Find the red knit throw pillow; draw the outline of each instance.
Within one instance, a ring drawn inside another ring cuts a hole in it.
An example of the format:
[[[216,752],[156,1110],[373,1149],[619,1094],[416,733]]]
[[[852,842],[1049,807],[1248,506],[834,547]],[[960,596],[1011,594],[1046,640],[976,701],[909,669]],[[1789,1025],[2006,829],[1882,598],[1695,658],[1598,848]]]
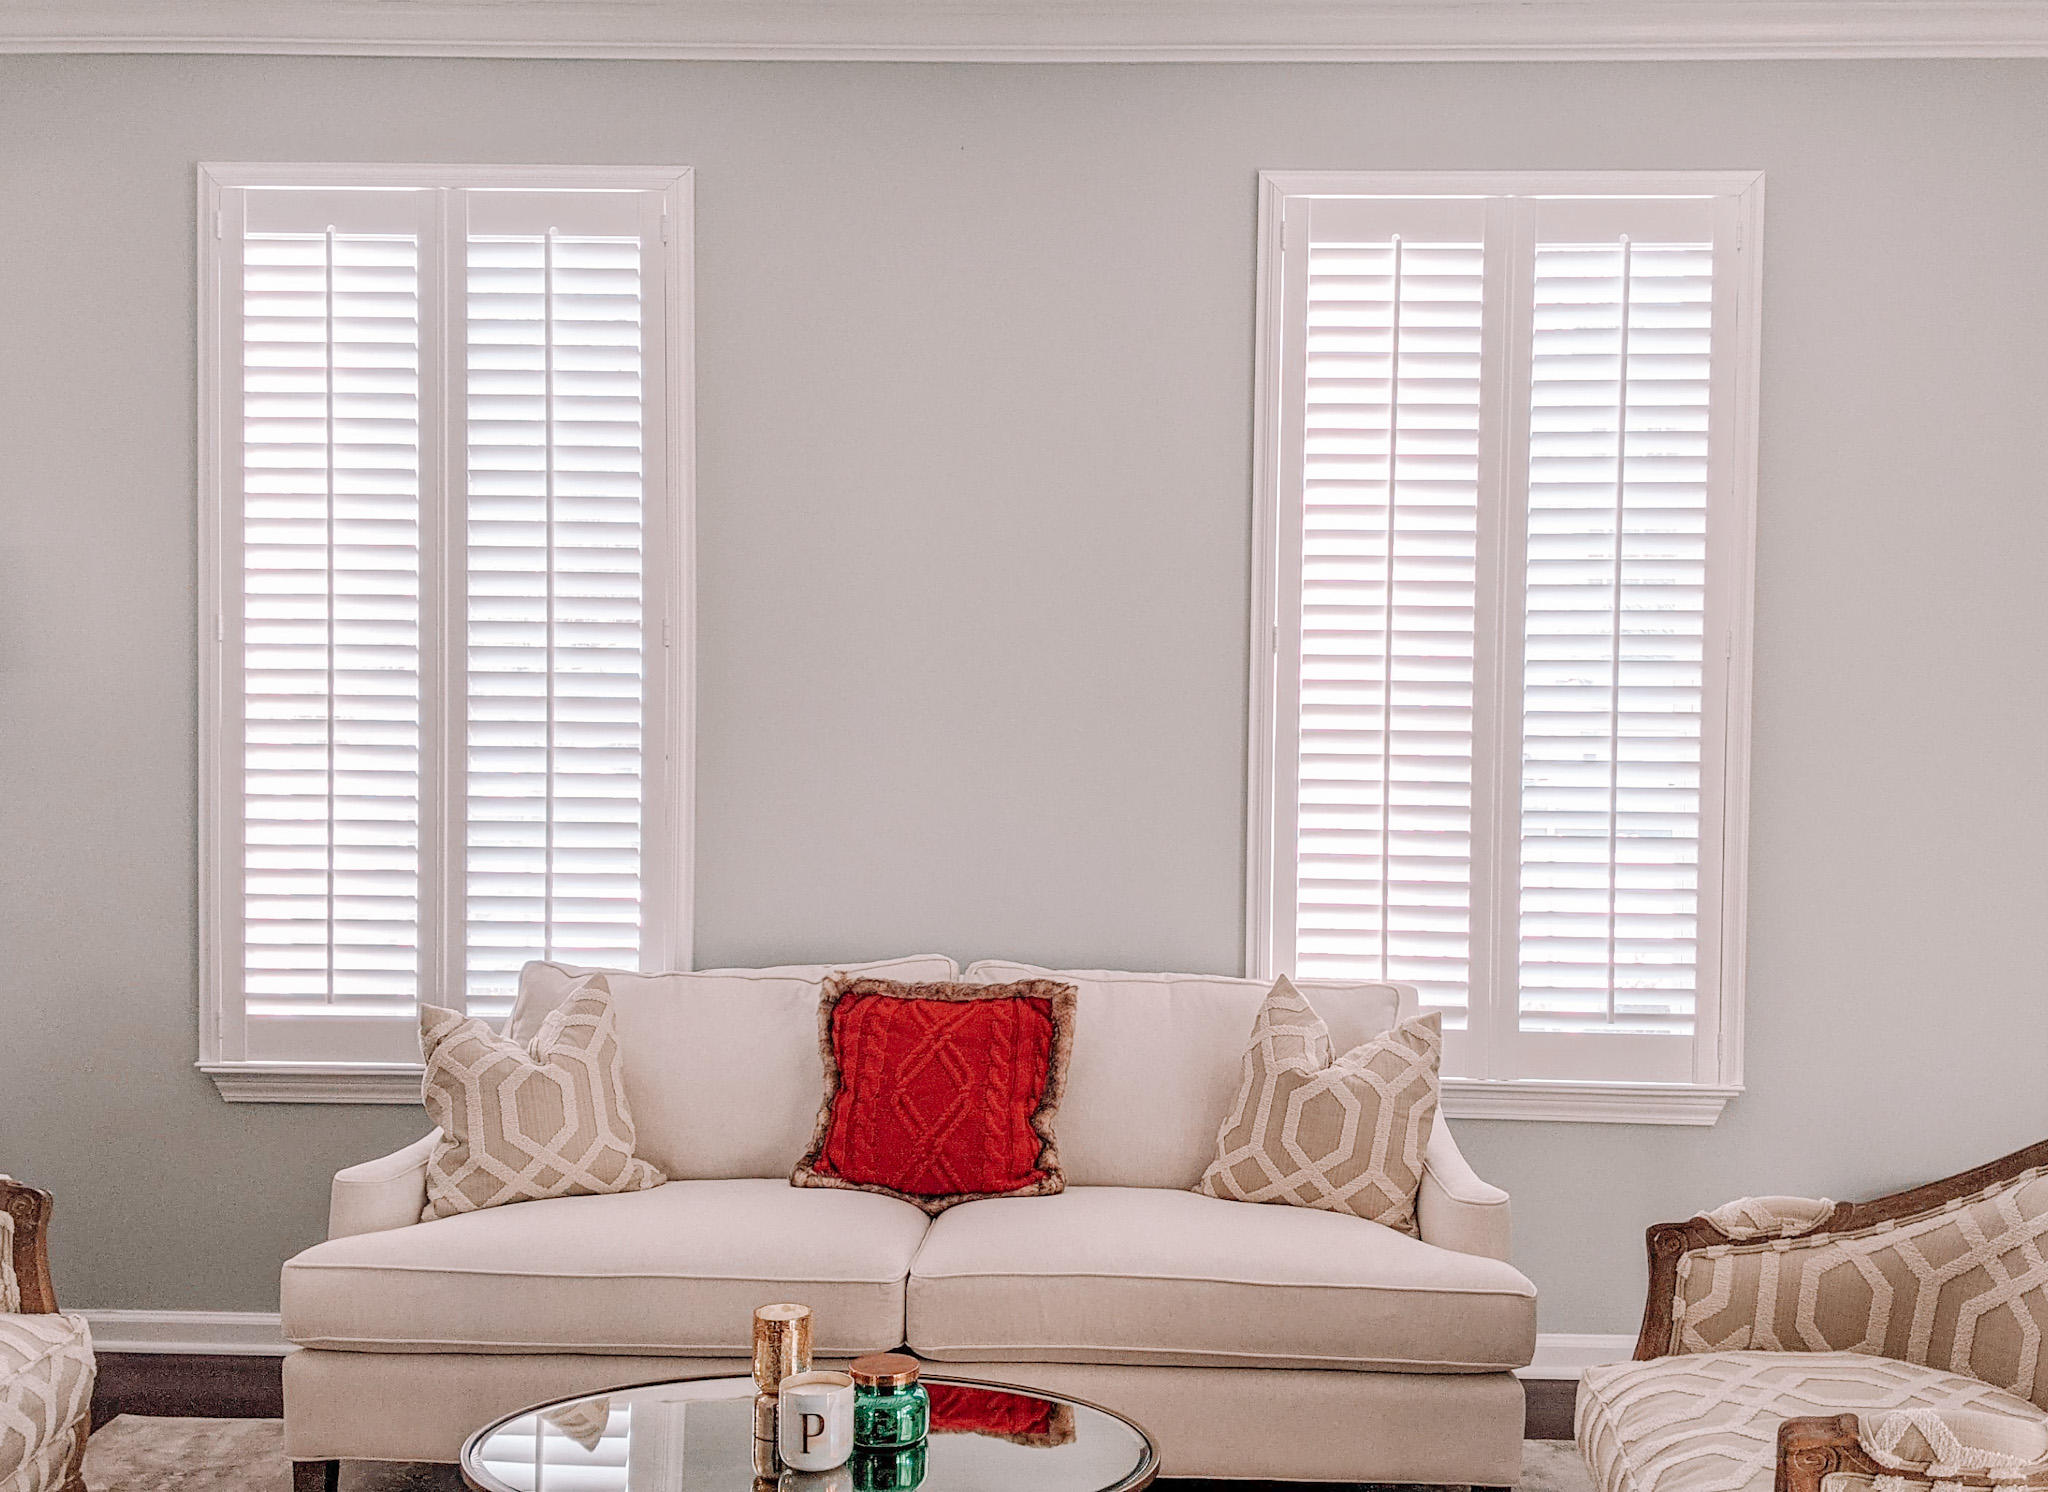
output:
[[[912,984],[840,975],[828,982],[820,1010],[820,1038],[826,1089],[812,1145],[791,1176],[793,1185],[862,1189],[896,1196],[934,1214],[958,1203],[992,1197],[1046,1195],[1064,1190],[1053,1125],[1068,1062],[1076,995],[1073,987],[1044,979],[990,986],[943,983]]]
[[[934,1435],[970,1433],[1035,1447],[1052,1447],[1071,1443],[1076,1438],[1073,1405],[1025,1393],[936,1381],[928,1384],[930,1433]]]

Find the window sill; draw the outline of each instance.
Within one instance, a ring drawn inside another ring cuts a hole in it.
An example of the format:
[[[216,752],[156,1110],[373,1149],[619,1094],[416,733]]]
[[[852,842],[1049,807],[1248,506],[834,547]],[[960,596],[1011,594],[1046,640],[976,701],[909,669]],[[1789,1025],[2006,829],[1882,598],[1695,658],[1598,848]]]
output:
[[[422,1068],[417,1064],[253,1063],[200,1063],[196,1065],[212,1079],[222,1098],[229,1103],[420,1104]]]
[[[1449,1078],[1443,1082],[1442,1110],[1447,1118],[1557,1122],[1712,1126],[1728,1102],[1743,1090],[1738,1086],[1726,1086]]]

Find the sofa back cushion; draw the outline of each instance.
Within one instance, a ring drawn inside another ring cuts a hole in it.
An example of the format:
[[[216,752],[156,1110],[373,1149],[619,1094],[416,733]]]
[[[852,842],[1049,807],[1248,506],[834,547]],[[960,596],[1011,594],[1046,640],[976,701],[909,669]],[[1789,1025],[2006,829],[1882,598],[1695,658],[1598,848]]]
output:
[[[1237,1096],[1246,1044],[1272,982],[1212,975],[1049,969],[998,960],[970,964],[963,978],[970,983],[1003,983],[1044,977],[1075,985],[1077,995],[1073,1048],[1055,1131],[1068,1185],[1193,1188],[1215,1155],[1219,1128]],[[1417,998],[1411,985],[1297,980],[1296,984],[1324,1019],[1338,1051],[1348,1050],[1391,1029],[1402,1015],[1415,1013]]]
[[[603,971],[612,993],[627,1098],[638,1132],[637,1154],[672,1178],[696,1180],[787,1177],[812,1136],[824,1087],[818,1041],[818,1007],[826,977],[838,971],[909,982],[956,980],[957,964],[945,955],[923,955],[869,963],[654,973],[604,970],[552,962],[527,963],[506,1034],[528,1040],[583,975]]]

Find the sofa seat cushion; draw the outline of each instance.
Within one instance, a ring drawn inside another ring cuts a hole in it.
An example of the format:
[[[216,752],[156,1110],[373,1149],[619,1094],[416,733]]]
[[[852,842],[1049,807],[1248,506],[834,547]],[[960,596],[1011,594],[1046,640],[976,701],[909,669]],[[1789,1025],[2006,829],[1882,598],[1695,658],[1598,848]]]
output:
[[[727,1356],[751,1352],[751,1313],[758,1305],[791,1298],[813,1307],[815,1351],[832,1357],[899,1346],[903,1338],[905,1278],[928,1219],[910,1204],[866,1192],[794,1189],[786,1180],[678,1181],[644,1192],[535,1201],[328,1241],[298,1255],[284,1266],[281,1289],[284,1334],[298,1345],[366,1351],[545,1352]]]
[[[914,1352],[939,1361],[1013,1360],[1146,1365],[1355,1369],[1402,1372],[1495,1372],[1528,1364],[1534,1352],[1534,1285],[1505,1262],[1447,1251],[1352,1215],[1240,1202],[1151,1188],[1071,1187],[1059,1196],[973,1201],[936,1218],[911,1268],[907,1339]]]
[[[76,1430],[88,1420],[96,1368],[89,1331],[82,1317],[66,1314],[0,1315],[0,1485],[12,1486],[18,1476],[23,1487],[41,1487],[40,1472],[66,1463]]]
[[[1581,1383],[1575,1415],[1577,1441],[1599,1492],[1767,1492],[1773,1486],[1778,1426],[1787,1418],[1852,1413],[1872,1418],[1895,1409],[1968,1410],[2039,1423],[2045,1416],[2033,1404],[1975,1378],[1863,1354],[1844,1352],[1792,1353],[1737,1351],[1673,1356],[1590,1369]]]

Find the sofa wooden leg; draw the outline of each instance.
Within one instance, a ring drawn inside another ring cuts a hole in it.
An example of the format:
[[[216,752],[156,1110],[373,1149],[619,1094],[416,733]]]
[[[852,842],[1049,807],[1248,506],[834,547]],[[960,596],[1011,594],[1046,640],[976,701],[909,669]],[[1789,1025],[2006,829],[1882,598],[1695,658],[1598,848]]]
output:
[[[293,1492],[338,1492],[340,1476],[340,1461],[331,1459],[323,1461],[296,1461],[292,1462],[293,1478]]]

